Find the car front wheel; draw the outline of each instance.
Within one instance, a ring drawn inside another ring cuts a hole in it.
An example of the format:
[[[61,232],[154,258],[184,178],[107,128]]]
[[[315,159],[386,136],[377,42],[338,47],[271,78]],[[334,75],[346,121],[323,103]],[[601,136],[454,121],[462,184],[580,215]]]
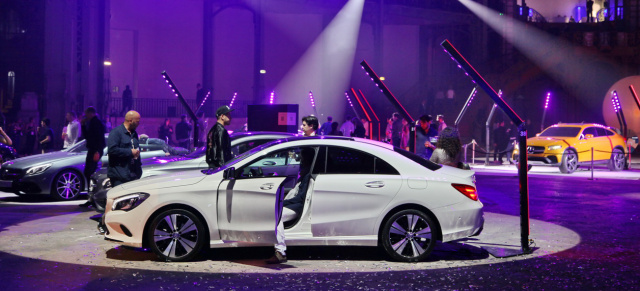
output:
[[[626,161],[625,160],[625,156],[621,149],[614,149],[611,156],[610,160],[608,162],[608,166],[609,170],[614,171],[621,171],[624,167]]]
[[[563,173],[569,174],[574,172],[578,167],[578,157],[575,151],[569,149],[564,152],[562,159],[559,169]]]
[[[180,209],[172,209],[163,212],[156,216],[147,230],[146,238],[149,243],[150,247],[159,258],[165,261],[174,261],[179,262],[192,260],[201,252],[206,240],[206,233],[204,225],[200,218],[188,210]]]
[[[57,200],[71,200],[77,198],[80,193],[84,187],[84,178],[78,173],[74,171],[68,170],[60,173],[55,177],[50,195]]]
[[[394,214],[384,223],[380,237],[382,247],[387,254],[394,260],[408,262],[417,262],[425,259],[432,251],[436,243],[436,234],[437,232],[435,224],[431,218],[421,211],[412,209],[407,209]]]

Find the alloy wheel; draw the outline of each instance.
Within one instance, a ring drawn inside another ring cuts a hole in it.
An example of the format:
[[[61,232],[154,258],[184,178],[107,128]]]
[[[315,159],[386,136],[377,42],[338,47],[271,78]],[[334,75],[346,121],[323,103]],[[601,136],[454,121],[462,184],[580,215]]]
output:
[[[54,188],[56,196],[54,198],[61,200],[69,200],[73,199],[77,197],[81,191],[83,183],[82,182],[82,177],[76,173],[71,171],[60,173],[57,177]]]

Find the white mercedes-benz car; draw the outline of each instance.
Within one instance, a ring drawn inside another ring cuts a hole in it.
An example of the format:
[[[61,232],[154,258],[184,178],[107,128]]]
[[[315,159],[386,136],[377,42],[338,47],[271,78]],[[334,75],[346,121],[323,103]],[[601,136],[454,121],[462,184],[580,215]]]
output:
[[[287,246],[325,245],[380,246],[393,259],[401,261],[423,261],[432,251],[436,241],[446,242],[480,234],[483,227],[483,204],[479,201],[475,186],[474,172],[435,164],[408,152],[390,145],[364,139],[340,137],[292,137],[271,142],[255,148],[229,162],[222,168],[210,172],[197,170],[151,177],[117,186],[108,192],[106,211],[103,218],[107,226],[106,239],[128,246],[150,248],[162,259],[168,261],[187,261],[193,259],[204,247],[217,248],[244,246],[266,246],[275,244],[276,212],[282,205],[282,198],[293,188],[302,165],[310,174],[307,191],[295,191],[303,204],[294,216],[283,217]]]

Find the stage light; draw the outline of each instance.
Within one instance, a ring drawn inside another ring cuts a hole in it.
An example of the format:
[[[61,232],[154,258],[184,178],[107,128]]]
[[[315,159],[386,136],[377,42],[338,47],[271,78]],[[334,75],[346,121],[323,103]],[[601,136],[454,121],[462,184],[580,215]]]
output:
[[[237,92],[234,92],[234,94],[232,98],[229,106],[230,108],[232,107],[237,96]]]
[[[112,65],[111,61],[107,60],[106,60],[102,63],[106,66],[111,66]]]
[[[547,109],[549,104],[551,93],[552,92],[548,92],[546,98],[544,106],[543,114],[541,122],[541,131],[543,131],[545,127],[544,126],[546,114]]]
[[[270,95],[269,104],[273,104],[274,100],[275,93],[273,90]]]
[[[380,80],[382,80],[382,81],[386,80],[386,78],[382,76],[381,75]]]
[[[309,97],[311,104],[311,106],[315,108],[315,104],[313,95],[312,91],[309,91]]]
[[[347,91],[345,91],[345,96],[348,102],[348,104],[351,105],[349,106],[353,108],[353,103],[352,103]]]
[[[266,74],[266,70],[263,69],[259,71],[261,75],[262,74]]]
[[[382,92],[394,106],[398,111],[410,124],[414,124],[415,121],[408,112],[391,92],[369,65],[364,59],[361,63],[361,67],[374,83],[376,87],[380,88],[380,92]]]
[[[546,97],[545,106],[544,105],[545,111],[548,107],[550,99],[551,93],[551,92],[548,92]]]

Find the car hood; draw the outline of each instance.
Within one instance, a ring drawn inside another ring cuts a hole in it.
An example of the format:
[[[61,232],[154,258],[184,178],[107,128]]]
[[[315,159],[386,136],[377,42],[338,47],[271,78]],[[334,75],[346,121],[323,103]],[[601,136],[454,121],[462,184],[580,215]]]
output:
[[[527,139],[527,145],[534,146],[545,146],[565,141],[565,140],[569,138],[563,137],[535,137]]]
[[[56,162],[63,160],[67,160],[72,157],[83,159],[86,157],[86,153],[73,153],[58,151],[59,152],[54,152],[42,154],[34,155],[16,159],[10,161],[9,167],[14,168],[25,169],[37,165]]]
[[[188,171],[163,175],[152,176],[123,184],[120,186],[115,188],[121,188],[129,191],[138,189],[143,192],[150,190],[156,189],[185,186],[195,184],[197,183],[207,176],[199,170],[194,170],[192,171]]]

